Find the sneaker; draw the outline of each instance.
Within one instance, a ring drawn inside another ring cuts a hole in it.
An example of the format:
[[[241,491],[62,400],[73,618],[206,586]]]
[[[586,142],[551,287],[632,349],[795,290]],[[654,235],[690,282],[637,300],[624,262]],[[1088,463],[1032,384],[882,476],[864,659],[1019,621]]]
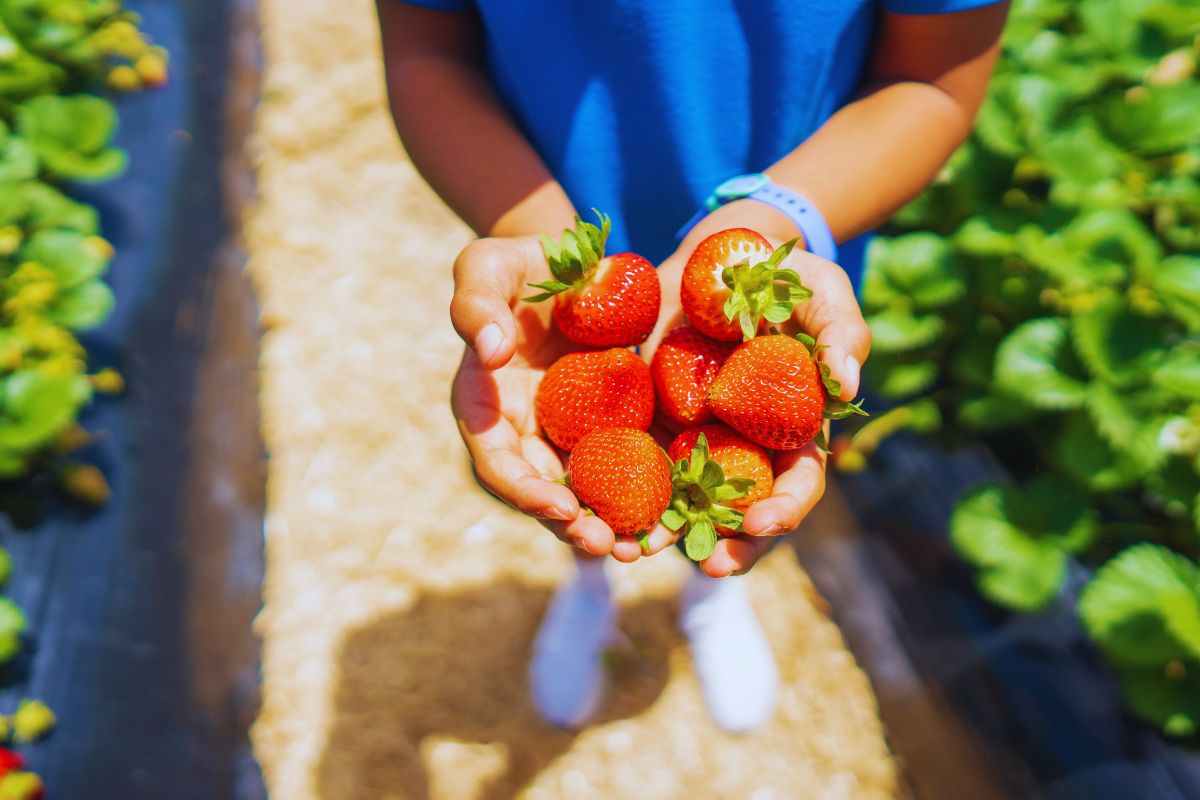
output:
[[[778,687],[778,671],[767,639],[750,603],[743,577],[712,579],[695,570],[684,589],[681,608],[681,627],[689,642],[696,670],[709,712],[718,726],[729,732],[743,733],[755,730],[768,721],[774,712]]]
[[[532,698],[539,713],[547,722],[570,729],[582,725],[594,715],[604,694],[606,679],[603,655],[616,636],[616,613],[604,567],[605,559],[577,559],[577,573],[572,580],[558,590],[550,604],[534,643],[530,672]]]

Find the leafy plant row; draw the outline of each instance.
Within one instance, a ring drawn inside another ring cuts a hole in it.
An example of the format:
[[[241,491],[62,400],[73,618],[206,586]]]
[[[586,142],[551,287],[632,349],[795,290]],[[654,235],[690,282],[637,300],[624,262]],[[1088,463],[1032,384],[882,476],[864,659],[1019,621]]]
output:
[[[93,503],[105,500],[109,489],[97,468],[68,460],[67,454],[89,439],[75,420],[96,391],[120,391],[122,379],[112,369],[89,374],[86,353],[76,334],[100,324],[112,310],[114,295],[102,278],[113,256],[113,247],[101,236],[97,210],[64,194],[72,183],[102,181],[118,175],[126,164],[126,154],[110,144],[118,119],[112,103],[92,93],[106,87],[124,91],[162,84],[166,78],[166,55],[139,32],[137,16],[123,9],[120,0],[0,0],[0,481],[21,478],[33,470],[53,471],[69,494]],[[19,650],[26,623],[19,607],[0,597],[0,663],[10,660]],[[12,772],[15,761],[0,757],[0,796],[36,797],[41,783],[27,774]],[[8,577],[8,555],[0,550],[0,582]]]
[[[1072,560],[1096,568],[1077,605],[1085,628],[1118,672],[1133,711],[1175,735],[1193,735],[1200,724],[1200,450],[1200,81],[1200,4],[1186,0],[1019,0],[1014,4],[998,69],[975,131],[929,190],[895,217],[891,236],[873,242],[862,296],[875,340],[868,378],[875,390],[899,404],[858,431],[839,463],[857,469],[882,438],[902,428],[941,437],[946,443],[983,438],[1026,484],[982,486],[959,502],[951,520],[951,538],[960,555],[976,568],[979,589],[994,602],[1018,611],[1036,612],[1058,597]]]

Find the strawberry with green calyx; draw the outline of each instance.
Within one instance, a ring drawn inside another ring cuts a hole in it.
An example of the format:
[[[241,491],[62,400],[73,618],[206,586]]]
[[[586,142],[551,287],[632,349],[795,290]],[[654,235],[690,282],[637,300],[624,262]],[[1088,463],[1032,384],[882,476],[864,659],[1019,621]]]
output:
[[[684,551],[693,561],[702,561],[711,556],[719,535],[735,535],[740,529],[745,509],[754,502],[770,494],[773,482],[771,462],[764,450],[721,425],[708,425],[686,431],[673,441],[667,453],[673,461],[671,506],[662,514],[662,524],[673,531],[683,530]]]
[[[686,262],[681,281],[681,305],[690,324],[706,336],[721,341],[733,342],[752,339],[769,323],[780,324],[791,317],[795,304],[809,298],[812,294],[794,270],[780,266],[791,252],[798,240],[792,240],[774,249],[764,237],[749,228],[734,228],[711,235],[698,245]]]
[[[666,510],[672,494],[671,464],[666,454],[650,435],[641,430],[630,428],[605,428],[588,433],[577,443],[568,460],[566,481],[581,503],[607,524],[618,535],[640,535],[652,529]]]
[[[552,317],[558,329],[568,338],[577,343],[594,347],[632,346],[641,343],[649,336],[658,318],[661,299],[660,285],[654,266],[641,256],[627,252],[605,257],[605,247],[611,226],[610,218],[596,211],[599,226],[577,219],[574,230],[565,230],[558,242],[546,236],[542,236],[542,247],[553,277],[547,281],[530,285],[543,291],[524,299],[528,302],[540,302],[554,298]]]

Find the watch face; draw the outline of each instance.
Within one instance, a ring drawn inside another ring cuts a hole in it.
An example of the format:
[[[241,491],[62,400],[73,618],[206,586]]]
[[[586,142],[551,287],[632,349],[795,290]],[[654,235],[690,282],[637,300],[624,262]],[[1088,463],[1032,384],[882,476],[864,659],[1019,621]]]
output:
[[[756,173],[733,177],[717,187],[714,193],[722,200],[728,200],[746,197],[765,185],[769,181],[766,175]]]

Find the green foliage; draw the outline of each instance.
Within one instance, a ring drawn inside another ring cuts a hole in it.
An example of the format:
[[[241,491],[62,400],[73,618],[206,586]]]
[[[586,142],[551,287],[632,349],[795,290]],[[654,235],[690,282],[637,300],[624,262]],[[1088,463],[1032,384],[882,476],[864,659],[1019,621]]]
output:
[[[951,538],[960,555],[976,568],[979,587],[991,600],[1018,611],[1036,611],[1056,599],[1072,558],[1099,567],[1078,606],[1088,632],[1115,667],[1134,711],[1174,735],[1191,735],[1200,719],[1200,459],[1200,5],[1186,0],[1018,0],[1013,6],[1002,57],[972,138],[953,156],[929,190],[895,216],[889,236],[872,243],[863,290],[864,307],[876,341],[866,375],[874,390],[909,407],[932,402],[941,410],[937,434],[949,441],[982,436],[1038,476],[1026,486],[984,486],[960,501],[951,521]],[[881,426],[868,424],[852,446],[864,454],[875,446]]]
[[[125,154],[110,144],[118,119],[110,101],[86,92],[106,82],[115,88],[136,88],[165,79],[165,54],[148,43],[136,27],[136,16],[123,10],[120,0],[0,0],[0,478],[18,478],[53,454],[53,447],[70,428],[92,393],[84,351],[74,334],[102,323],[112,308],[114,295],[102,279],[114,252],[100,236],[97,211],[66,196],[53,184],[64,181],[96,181],[113,177],[125,167]]]

